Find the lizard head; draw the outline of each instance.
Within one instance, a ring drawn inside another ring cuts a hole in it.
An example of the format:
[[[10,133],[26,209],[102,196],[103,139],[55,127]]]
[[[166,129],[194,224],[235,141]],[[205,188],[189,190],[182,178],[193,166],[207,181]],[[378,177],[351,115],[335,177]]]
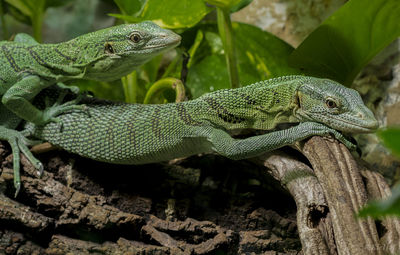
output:
[[[298,88],[298,107],[296,110],[296,115],[300,120],[313,121],[323,123],[334,129],[350,133],[361,133],[372,132],[378,128],[378,122],[371,111],[365,106],[358,92],[357,91],[346,87],[334,81],[327,79],[310,78]]]
[[[147,21],[135,24],[124,24],[96,31],[76,38],[74,45],[79,45],[80,51],[78,54],[78,65],[85,66],[85,78],[99,80],[112,80],[117,79],[131,72],[137,67],[143,64],[162,52],[175,47],[180,43],[181,37],[175,33],[169,30],[161,28],[153,22]]]
[[[158,25],[150,21],[145,21],[137,24],[125,24],[109,28],[105,34],[102,42],[104,42],[102,50],[104,55],[113,58],[127,58],[132,57],[136,59],[143,59],[147,60],[160,53],[168,49],[175,47],[180,43],[181,37],[170,30],[160,28]]]

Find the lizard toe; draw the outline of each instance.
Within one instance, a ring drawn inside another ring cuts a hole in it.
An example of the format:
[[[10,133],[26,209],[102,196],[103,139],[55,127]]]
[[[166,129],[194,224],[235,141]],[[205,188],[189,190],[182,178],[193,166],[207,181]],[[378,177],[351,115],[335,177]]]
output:
[[[44,170],[43,164],[41,162],[37,162],[37,165],[35,167],[37,170],[37,174],[39,178],[41,178],[43,174]]]

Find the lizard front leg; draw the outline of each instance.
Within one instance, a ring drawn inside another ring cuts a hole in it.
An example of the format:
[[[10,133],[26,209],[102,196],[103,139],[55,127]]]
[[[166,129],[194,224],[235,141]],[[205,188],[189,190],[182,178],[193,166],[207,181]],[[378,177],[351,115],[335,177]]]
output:
[[[76,105],[77,101],[73,101],[73,103],[68,102],[64,104],[58,104],[48,107],[43,111],[41,111],[31,104],[31,100],[43,89],[51,85],[53,83],[43,79],[35,75],[30,75],[21,80],[8,89],[2,97],[2,103],[10,110],[20,117],[37,125],[43,125],[50,122],[62,122],[57,116],[62,113],[73,110],[85,110],[85,105]]]
[[[349,148],[353,149],[356,147],[352,143],[345,139],[344,136],[335,130],[328,127],[320,123],[312,122],[303,122],[296,126],[286,129],[272,132],[262,135],[255,136],[244,139],[233,139],[226,131],[219,129],[213,129],[209,134],[208,140],[211,142],[213,150],[222,155],[232,159],[242,159],[256,156],[268,151],[274,150],[284,146],[292,144],[296,142],[315,135],[326,136],[330,134],[334,135],[335,137]]]
[[[23,133],[18,131],[6,128],[7,127],[0,126],[0,140],[6,141],[10,144],[13,156],[13,162],[14,182],[14,186],[16,190],[15,197],[18,195],[21,186],[20,171],[20,152],[22,152],[38,171],[38,174],[40,177],[43,171],[43,166],[40,161],[35,158],[30,151],[26,145],[33,145],[39,142],[32,141],[26,138]]]

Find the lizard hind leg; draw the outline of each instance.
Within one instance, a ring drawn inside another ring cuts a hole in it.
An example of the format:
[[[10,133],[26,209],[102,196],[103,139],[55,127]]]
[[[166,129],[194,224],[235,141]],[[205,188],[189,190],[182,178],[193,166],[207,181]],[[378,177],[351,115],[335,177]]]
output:
[[[13,156],[13,167],[14,177],[15,197],[17,196],[19,192],[21,187],[20,170],[20,153],[21,151],[37,170],[40,177],[43,171],[43,166],[41,162],[33,156],[33,154],[28,150],[27,144],[31,145],[37,143],[37,142],[26,139],[22,133],[18,131],[10,129],[0,126],[0,140],[6,141],[10,144]]]

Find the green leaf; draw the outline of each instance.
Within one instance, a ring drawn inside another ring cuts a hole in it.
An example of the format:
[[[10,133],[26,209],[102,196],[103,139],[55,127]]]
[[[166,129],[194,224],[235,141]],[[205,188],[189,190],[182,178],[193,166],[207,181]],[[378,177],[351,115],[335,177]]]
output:
[[[146,78],[147,82],[152,83],[156,82],[158,73],[161,63],[163,56],[164,55],[159,55],[155,57],[150,61],[141,66],[140,69],[143,73],[143,75]]]
[[[23,14],[29,17],[31,17],[33,14],[34,13],[28,1],[22,0],[5,0],[6,2],[16,8]],[[42,2],[41,0],[40,2]]]
[[[225,60],[225,57],[222,55],[212,55],[206,57],[200,62],[192,67],[189,71],[187,79],[186,85],[190,90],[192,97],[196,98],[206,93],[221,89],[230,88],[229,78]]]
[[[400,157],[400,128],[389,128],[378,132],[378,136],[382,139],[386,147],[390,149],[394,154]]]
[[[209,4],[210,4],[223,9],[230,9],[239,4],[240,4],[241,0],[203,0],[206,2]]]
[[[251,25],[239,23],[233,23],[234,34],[234,38],[237,48],[236,52],[238,57],[238,62],[241,84],[246,85],[262,80],[287,75],[300,74],[298,69],[290,67],[288,62],[288,58],[293,51],[293,47],[277,37],[257,27]],[[246,74],[252,75],[247,78],[246,79]]]
[[[119,8],[122,14],[125,15],[131,15],[136,16],[140,14],[146,2],[146,0],[114,0],[114,1]]]
[[[162,27],[172,29],[193,27],[196,24],[201,20],[202,20],[205,15],[211,11],[211,8],[208,8],[202,0],[147,0],[142,10],[142,13],[137,17],[130,16],[126,15],[120,15],[112,14],[112,16],[125,20],[129,22],[135,22],[147,20],[150,20],[156,23]]]
[[[139,17],[132,16],[120,14],[110,14],[112,13],[108,14],[108,15],[116,18],[119,19],[123,20],[129,23],[138,23],[142,21],[144,21]]]
[[[393,188],[391,196],[384,200],[378,201],[373,201],[371,202],[359,212],[358,216],[363,217],[370,216],[374,218],[381,218],[385,216],[393,215],[400,216],[400,185],[398,185]]]
[[[350,85],[363,67],[378,53],[391,42],[400,35],[400,1],[396,0],[371,0],[367,2],[364,0],[350,0],[324,22],[304,40],[302,44],[295,50],[289,60],[293,66],[303,69],[306,74],[331,78],[346,85]]]
[[[300,73],[298,70],[289,66],[287,60],[293,49],[290,45],[269,33],[251,25],[239,23],[233,23],[234,36],[239,73],[240,83],[243,85],[248,85],[258,81],[280,76]],[[195,52],[190,61],[191,67],[189,70],[186,84],[194,98],[198,97],[205,93],[224,88],[230,88],[229,79],[223,53],[223,48],[216,24],[208,24],[197,27],[204,35],[204,40],[201,36],[196,39],[202,39],[201,44]],[[190,30],[183,34],[183,38],[188,38],[190,33],[194,39],[197,31]]]
[[[230,11],[232,13],[236,12],[244,8],[250,4],[253,0],[241,0],[240,2],[232,7]]]

